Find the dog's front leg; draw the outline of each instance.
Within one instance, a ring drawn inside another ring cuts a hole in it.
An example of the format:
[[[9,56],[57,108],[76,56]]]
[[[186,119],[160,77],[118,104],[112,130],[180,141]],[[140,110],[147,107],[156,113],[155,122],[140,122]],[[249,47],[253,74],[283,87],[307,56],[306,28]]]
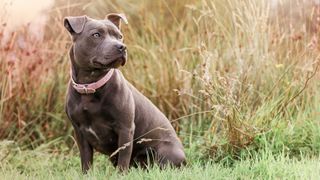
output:
[[[81,163],[82,171],[85,175],[89,169],[92,165],[93,161],[93,149],[91,145],[89,143],[83,136],[79,130],[78,127],[74,127],[75,131],[76,139],[80,153]]]
[[[133,119],[130,123],[119,128],[118,133],[119,133],[118,146],[120,150],[118,156],[118,162],[117,164],[120,171],[126,171],[129,167],[130,162],[131,158],[132,151],[133,145],[133,140],[134,128],[135,130]]]

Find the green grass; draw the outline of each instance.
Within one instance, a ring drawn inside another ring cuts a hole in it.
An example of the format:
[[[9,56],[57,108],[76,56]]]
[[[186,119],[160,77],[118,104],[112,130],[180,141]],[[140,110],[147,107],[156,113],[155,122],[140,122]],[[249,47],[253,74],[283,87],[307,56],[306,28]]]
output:
[[[106,156],[96,153],[94,157],[94,166],[86,176],[81,173],[80,162],[78,155],[70,150],[58,153],[54,153],[51,149],[44,145],[32,151],[21,151],[17,148],[11,147],[10,152],[5,159],[2,159],[0,166],[0,175],[1,179],[176,179],[258,179],[317,179],[320,175],[320,157],[313,157],[301,156],[298,158],[290,158],[283,153],[272,155],[271,151],[266,150],[256,154],[252,159],[240,159],[232,163],[232,165],[226,165],[208,160],[200,160],[193,156],[191,151],[187,149],[189,160],[188,166],[178,169],[168,168],[162,171],[157,167],[151,167],[146,170],[135,168],[131,169],[125,174],[121,174],[111,165]],[[64,146],[60,141],[57,145]],[[6,147],[2,147],[2,154]]]

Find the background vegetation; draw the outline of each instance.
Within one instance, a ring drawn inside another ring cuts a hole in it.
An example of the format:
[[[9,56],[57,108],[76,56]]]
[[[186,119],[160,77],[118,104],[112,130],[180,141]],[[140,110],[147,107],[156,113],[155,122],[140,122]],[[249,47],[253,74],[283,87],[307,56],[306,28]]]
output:
[[[2,140],[1,170],[7,177],[14,177],[18,173],[22,174],[32,172],[41,167],[50,169],[58,167],[54,163],[69,161],[60,168],[67,172],[76,173],[79,165],[76,146],[72,134],[72,129],[64,113],[64,99],[69,76],[69,60],[67,54],[71,41],[61,22],[64,16],[85,14],[94,18],[103,18],[110,12],[124,12],[130,24],[122,28],[128,48],[128,63],[122,69],[126,78],[157,105],[170,119],[184,144],[190,164],[191,172],[204,173],[203,178],[210,178],[219,171],[223,173],[217,177],[244,178],[266,177],[271,178],[281,177],[312,178],[319,174],[320,131],[319,121],[320,109],[319,72],[319,29],[320,7],[310,1],[287,0],[276,6],[271,6],[267,0],[203,0],[199,1],[191,0],[167,1],[135,0],[83,1],[56,1],[49,13],[49,20],[45,28],[45,37],[41,41],[32,39],[26,31],[26,27],[14,30],[0,50],[0,136]],[[91,174],[101,178],[111,173],[110,167],[98,163],[96,169],[102,170]],[[296,174],[292,171],[310,166],[315,168],[313,173]],[[128,178],[147,176],[148,172],[132,171]],[[42,158],[43,163],[26,166],[30,158]],[[169,170],[163,177],[172,178],[180,170]],[[181,178],[194,176],[186,169],[181,172]],[[160,174],[156,167],[148,178],[157,178]],[[276,174],[284,167],[293,167],[288,173]],[[3,33],[7,30],[4,22],[0,29],[0,39],[4,38]],[[61,171],[56,169],[51,175],[56,178]],[[268,171],[268,163],[273,164]],[[212,166],[211,161],[217,163]],[[211,159],[208,165],[207,158]],[[298,161],[303,164],[296,165]]]

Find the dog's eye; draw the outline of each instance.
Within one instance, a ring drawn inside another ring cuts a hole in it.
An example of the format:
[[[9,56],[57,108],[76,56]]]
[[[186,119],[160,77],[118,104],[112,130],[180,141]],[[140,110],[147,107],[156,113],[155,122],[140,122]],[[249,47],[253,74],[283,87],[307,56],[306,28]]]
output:
[[[93,37],[97,38],[101,36],[100,33],[96,33],[92,34]]]
[[[123,39],[123,36],[122,35],[118,35],[118,37],[119,39]]]

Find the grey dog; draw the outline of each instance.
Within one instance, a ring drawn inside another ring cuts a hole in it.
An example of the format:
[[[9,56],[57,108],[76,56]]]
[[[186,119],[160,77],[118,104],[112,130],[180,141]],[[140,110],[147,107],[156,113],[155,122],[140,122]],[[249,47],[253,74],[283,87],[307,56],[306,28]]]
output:
[[[118,68],[126,64],[127,58],[127,53],[126,46],[123,42],[123,36],[120,30],[120,24],[121,20],[127,23],[126,17],[122,14],[117,14],[113,13],[108,15],[102,20],[97,20],[84,16],[66,17],[64,20],[64,25],[71,35],[73,43],[69,53],[71,61],[71,79],[67,93],[66,104],[66,113],[74,128],[77,142],[80,152],[82,170],[85,174],[93,164],[93,154],[94,150],[110,156],[111,163],[122,171],[126,170],[132,166],[139,165],[146,166],[150,161],[158,163],[160,167],[170,164],[174,166],[179,167],[185,163],[185,155],[182,145],[169,121],[161,111],[147,98],[142,94],[126,80]]]

